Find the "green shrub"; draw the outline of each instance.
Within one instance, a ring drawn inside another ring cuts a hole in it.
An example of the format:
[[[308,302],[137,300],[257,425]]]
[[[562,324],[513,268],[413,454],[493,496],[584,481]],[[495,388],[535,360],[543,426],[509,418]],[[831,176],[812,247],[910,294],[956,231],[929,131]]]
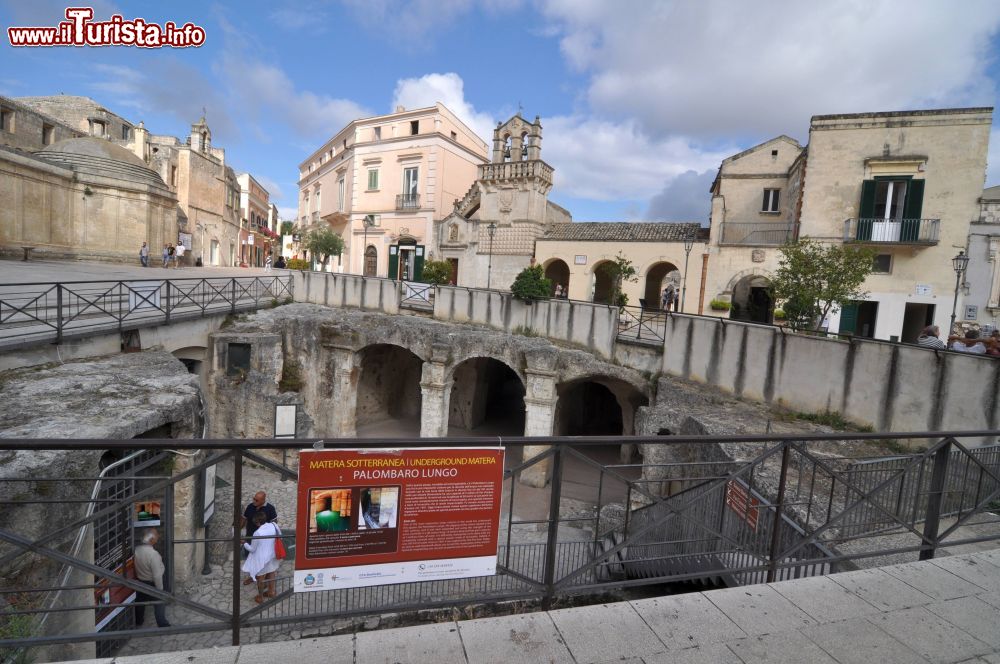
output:
[[[451,278],[451,265],[448,261],[442,260],[426,260],[423,266],[421,277],[422,282],[434,285],[441,285],[448,284]]]
[[[773,315],[774,320],[785,320],[785,313],[783,309],[778,308],[774,310]]]
[[[539,265],[526,268],[519,273],[512,284],[510,289],[514,297],[527,303],[541,299],[548,299],[552,292],[552,284],[550,280],[544,277],[543,268]]]
[[[311,270],[311,265],[309,260],[293,258],[288,260],[286,264],[288,269],[297,270]]]
[[[712,299],[709,306],[712,310],[719,311],[729,311],[731,308],[731,303],[724,300]]]

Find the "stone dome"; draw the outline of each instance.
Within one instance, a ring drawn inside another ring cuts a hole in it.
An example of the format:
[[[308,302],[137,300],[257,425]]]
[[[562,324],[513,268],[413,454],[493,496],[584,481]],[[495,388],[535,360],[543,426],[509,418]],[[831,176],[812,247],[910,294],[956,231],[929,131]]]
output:
[[[165,183],[156,171],[150,169],[144,161],[127,149],[105,139],[94,137],[80,137],[62,140],[51,145],[38,152],[36,156],[46,161],[68,167],[77,172],[165,188]]]

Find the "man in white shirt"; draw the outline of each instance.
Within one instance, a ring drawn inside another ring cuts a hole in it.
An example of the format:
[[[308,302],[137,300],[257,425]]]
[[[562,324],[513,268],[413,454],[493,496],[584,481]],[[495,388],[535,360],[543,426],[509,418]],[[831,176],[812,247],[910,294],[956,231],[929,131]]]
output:
[[[176,247],[176,252],[175,269],[180,267],[180,263],[181,264],[186,251],[186,246],[182,243],[178,243]]]
[[[163,576],[165,569],[161,555],[154,547],[158,540],[158,532],[154,529],[147,529],[142,536],[142,543],[134,550],[134,561],[136,576],[139,581],[152,585],[159,590],[163,590]],[[153,596],[137,591],[136,602],[157,602],[153,605],[156,622],[159,627],[167,627],[171,626],[166,617],[166,608],[164,603]],[[143,625],[145,616],[145,605],[138,605],[135,611],[135,623],[138,628]]]

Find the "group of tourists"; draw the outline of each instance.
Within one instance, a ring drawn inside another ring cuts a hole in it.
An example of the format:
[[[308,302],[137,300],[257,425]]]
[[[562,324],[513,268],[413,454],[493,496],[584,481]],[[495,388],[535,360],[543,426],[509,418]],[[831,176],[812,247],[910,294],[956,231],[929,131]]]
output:
[[[918,339],[917,344],[922,347],[960,352],[978,355],[986,355],[1000,357],[1000,330],[993,330],[987,338],[981,338],[979,330],[971,329],[960,335],[951,335],[946,343],[940,339],[940,327],[932,325],[924,329]]]
[[[175,269],[180,267],[187,249],[181,242],[176,245],[170,244],[164,244],[162,252],[162,267],[166,269],[172,265]],[[143,242],[139,252],[140,265],[143,267],[149,267],[149,263],[150,249],[147,243]]]
[[[679,299],[677,295],[675,287],[673,283],[668,283],[661,293],[661,299],[660,308],[664,311],[676,311],[679,304]]]

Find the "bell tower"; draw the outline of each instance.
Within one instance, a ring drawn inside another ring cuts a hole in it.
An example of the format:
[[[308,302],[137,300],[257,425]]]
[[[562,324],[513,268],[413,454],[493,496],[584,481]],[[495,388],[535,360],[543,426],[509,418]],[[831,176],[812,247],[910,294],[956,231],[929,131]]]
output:
[[[542,135],[542,127],[538,115],[532,123],[527,123],[519,113],[504,123],[498,123],[494,131],[492,158],[492,163],[497,163],[540,160],[540,154]]]

